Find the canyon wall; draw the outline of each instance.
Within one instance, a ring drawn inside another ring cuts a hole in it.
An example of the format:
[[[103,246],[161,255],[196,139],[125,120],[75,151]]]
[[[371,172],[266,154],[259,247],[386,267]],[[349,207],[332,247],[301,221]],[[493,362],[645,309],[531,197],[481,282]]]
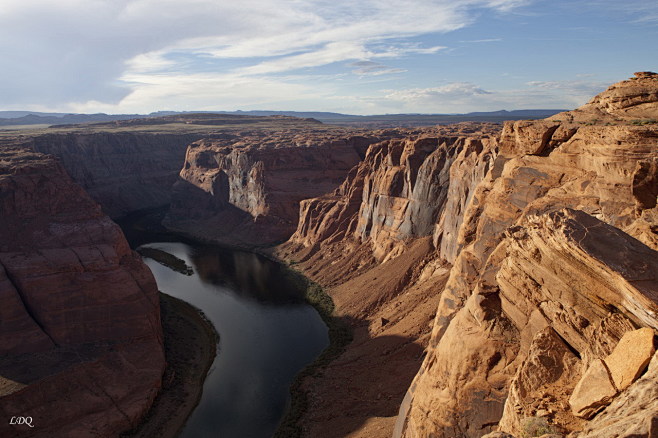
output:
[[[429,339],[430,325],[438,304],[439,292],[447,279],[449,264],[436,258],[437,250],[433,243],[437,227],[447,222],[446,206],[455,204],[449,193],[466,193],[482,176],[493,162],[498,125],[462,124],[424,130],[407,138],[387,140],[370,146],[364,160],[352,170],[342,185],[332,193],[301,202],[299,226],[289,241],[277,248],[278,257],[296,262],[295,267],[303,270],[308,276],[326,286],[336,305],[337,312],[354,329],[354,339],[343,354],[317,376],[306,378],[304,386],[308,390],[309,406],[301,421],[305,436],[339,437],[344,436],[375,437],[391,436],[398,409],[407,388],[422,361],[422,353]],[[483,163],[469,168],[471,162]],[[459,219],[450,215],[450,221]]]
[[[208,134],[190,133],[145,133],[113,132],[70,133],[56,133],[35,136],[29,140],[31,148],[35,151],[58,157],[68,173],[95,201],[101,204],[103,211],[111,217],[116,218],[137,210],[164,206],[171,202],[171,188],[178,178],[178,173],[184,160],[187,147],[190,143]]]
[[[315,120],[281,116],[257,117],[201,113],[126,120],[104,123],[58,126],[21,136],[25,145],[35,151],[56,156],[76,183],[83,187],[111,218],[118,218],[134,211],[165,206],[171,202],[171,188],[178,179],[188,146],[193,142],[202,138],[224,140],[229,139],[252,138],[264,132],[273,133],[283,131],[290,135],[295,132],[303,140],[305,132],[341,131],[340,128],[327,127]]]
[[[72,181],[61,164],[51,157],[33,152],[27,148],[3,145],[0,152],[0,294],[3,306],[0,310],[0,414],[0,435],[5,436],[114,436],[135,426],[148,409],[159,390],[165,363],[164,359],[157,290],[153,276],[137,254],[130,249],[120,229],[82,189]],[[32,416],[35,427],[9,425],[11,416]]]
[[[276,243],[286,240],[296,228],[300,201],[332,190],[341,183],[348,171],[362,159],[368,146],[380,139],[375,136],[363,136],[308,130],[304,132],[256,132],[240,135],[228,135],[221,139],[205,139],[189,145],[179,180],[173,188],[173,201],[168,215],[164,223],[168,228],[208,240],[246,247]]]
[[[653,123],[641,123],[634,118],[653,116],[657,103],[658,76],[642,74],[615,85],[578,110],[553,116],[548,121],[507,123],[502,133],[497,163],[475,190],[456,240],[461,247],[441,297],[426,358],[407,394],[394,436],[479,437],[494,428],[520,437],[528,433],[529,421],[544,422],[547,430],[578,435],[592,417],[574,409],[574,388],[596,362],[607,359],[624,334],[640,327],[658,328],[658,259],[656,235],[655,164],[658,154],[658,127]],[[633,398],[625,400],[644,413],[644,430],[635,429],[632,436],[652,436],[658,412],[643,405],[649,401]],[[594,421],[623,422],[612,410],[603,410]]]
[[[635,78],[616,84],[581,108],[540,121],[506,123],[499,137],[473,135],[452,139],[409,138],[376,144],[335,192],[301,202],[298,230],[277,252],[282,258],[293,261],[308,275],[328,287],[339,313],[352,319],[356,339],[322,377],[307,379],[311,402],[302,423],[307,425],[306,436],[316,436],[322,426],[333,436],[476,437],[492,432],[497,436],[533,436],[533,429],[577,436],[654,436],[658,410],[650,395],[656,367],[645,370],[655,348],[654,330],[658,328],[658,219],[655,199],[658,194],[658,126],[656,122],[658,75],[640,72]],[[403,400],[393,379],[371,373],[360,382],[340,372],[356,363],[381,363],[399,381],[408,378],[397,358],[409,343],[425,347],[424,359]],[[626,362],[621,339],[644,327],[646,356],[624,387],[614,382],[615,368],[634,368]],[[596,373],[610,374],[610,391],[602,398],[585,392]],[[322,416],[322,410],[330,409],[327,399],[353,400],[353,410],[344,415]],[[376,399],[368,399],[369,410],[355,402],[374,380],[380,382]],[[383,397],[401,402],[395,429]],[[350,381],[350,390],[334,396],[341,378]],[[389,346],[382,353],[370,347],[380,342]],[[633,413],[632,421],[620,417],[619,412]],[[431,334],[422,326],[432,317]]]

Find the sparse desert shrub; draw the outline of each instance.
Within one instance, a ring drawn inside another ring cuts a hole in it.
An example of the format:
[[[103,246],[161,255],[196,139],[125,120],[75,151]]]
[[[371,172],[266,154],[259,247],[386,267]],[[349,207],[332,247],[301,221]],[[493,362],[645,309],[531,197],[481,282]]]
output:
[[[528,417],[521,421],[522,429],[522,438],[530,438],[539,437],[546,434],[550,434],[558,432],[556,428],[549,424],[545,418],[539,417]]]
[[[637,120],[633,120],[630,122],[632,125],[636,125],[640,126],[645,125],[654,124],[658,123],[658,120],[652,119],[639,120],[635,119]]]

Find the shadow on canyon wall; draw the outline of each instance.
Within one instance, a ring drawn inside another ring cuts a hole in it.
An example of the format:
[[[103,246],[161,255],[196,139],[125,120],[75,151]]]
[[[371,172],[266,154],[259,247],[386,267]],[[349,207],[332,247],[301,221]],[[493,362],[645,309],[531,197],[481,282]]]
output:
[[[27,385],[49,376],[57,374],[74,365],[97,360],[111,349],[111,342],[97,342],[79,345],[65,346],[58,346],[48,351],[29,353],[0,357],[0,381],[3,385],[7,384],[11,386],[20,385]]]
[[[239,248],[254,248],[271,246],[285,241],[295,232],[296,224],[275,216],[262,215],[255,217],[248,212],[237,207],[228,201],[228,187],[213,187],[213,194],[179,177],[172,189],[172,200],[168,214],[164,220],[164,224],[170,229],[204,241],[208,241]]]
[[[302,388],[307,391],[306,397],[307,409],[296,426],[303,430],[303,433],[285,424],[278,432],[277,437],[312,436],[321,436],[325,438],[338,438],[348,436],[367,437],[372,431],[384,428],[391,429],[397,416],[399,407],[407,390],[419,368],[424,356],[424,348],[414,338],[396,335],[373,335],[369,329],[367,321],[345,316],[335,317],[341,323],[350,326],[353,331],[353,339],[348,348],[332,359],[331,367],[315,369],[303,377]]]

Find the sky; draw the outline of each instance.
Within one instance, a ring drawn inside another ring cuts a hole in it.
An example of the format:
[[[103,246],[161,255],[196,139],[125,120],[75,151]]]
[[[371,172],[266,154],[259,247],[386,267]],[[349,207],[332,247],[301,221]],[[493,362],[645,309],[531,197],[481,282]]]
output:
[[[658,0],[325,0],[0,0],[0,110],[21,110],[92,113],[148,113],[154,111],[257,110],[328,111],[355,114],[418,113],[453,113],[540,108],[569,109],[579,106],[611,84],[629,77],[636,71],[658,71]]]

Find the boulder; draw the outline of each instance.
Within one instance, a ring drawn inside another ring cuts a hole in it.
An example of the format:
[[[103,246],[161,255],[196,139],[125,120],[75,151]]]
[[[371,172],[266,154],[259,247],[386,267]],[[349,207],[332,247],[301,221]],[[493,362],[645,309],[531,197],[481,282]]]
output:
[[[628,438],[653,438],[658,436],[658,355],[654,355],[647,372],[626,390],[619,394],[609,406],[592,420],[588,422],[582,431],[570,434],[568,438],[598,438],[605,437]]]
[[[572,411],[576,416],[587,419],[594,417],[597,413],[610,403],[617,394],[617,392],[604,361],[597,359],[592,362],[590,366],[576,386],[569,401]]]
[[[637,330],[625,333],[611,354],[605,359],[605,363],[610,372],[613,381],[616,387],[621,391],[625,389],[639,377],[646,369],[655,352],[654,337],[655,333],[653,329],[649,328],[642,328]]]

